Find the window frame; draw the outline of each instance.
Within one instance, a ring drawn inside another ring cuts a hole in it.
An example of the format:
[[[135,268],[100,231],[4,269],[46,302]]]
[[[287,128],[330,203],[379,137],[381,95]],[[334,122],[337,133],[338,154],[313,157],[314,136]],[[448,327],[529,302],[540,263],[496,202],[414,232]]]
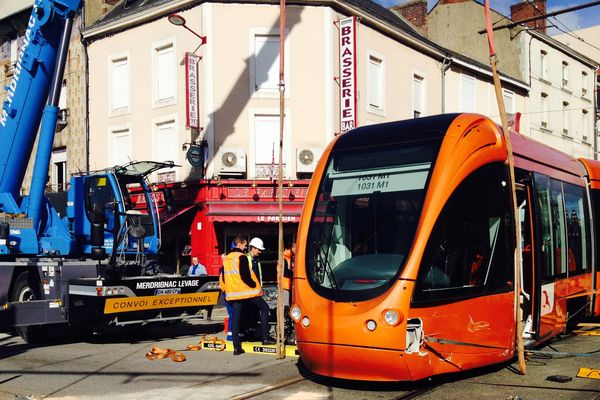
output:
[[[424,73],[418,72],[413,72],[412,79],[412,102],[413,118],[418,118],[423,117],[427,115],[426,108],[426,78]],[[417,105],[420,107],[417,107],[416,94],[417,85],[416,84],[417,81],[419,81],[420,97],[420,104]],[[419,112],[416,108],[420,109],[420,116],[415,116],[415,112]]]
[[[279,98],[279,88],[262,88],[256,85],[258,68],[256,46],[256,38],[262,36],[271,37],[277,40],[278,45],[277,56],[272,65],[279,65],[279,60],[280,56],[279,51],[280,44],[279,39],[279,30],[277,29],[262,27],[254,27],[249,29],[249,55],[248,53],[250,71],[249,76],[249,91],[251,98]],[[290,71],[290,64],[292,60],[291,50],[289,44],[289,28],[285,28],[284,54],[285,96],[286,99],[292,95],[292,88]]]
[[[58,192],[62,192],[67,190],[68,183],[67,164],[67,148],[60,148],[52,150],[51,157],[51,186],[53,191]],[[58,165],[63,164],[63,169],[61,175]],[[61,185],[60,178],[62,178],[63,181]]]
[[[109,166],[122,165],[130,161],[135,158],[133,152],[133,134],[132,125],[130,123],[118,125],[108,127],[107,131],[107,144],[108,148],[107,161]],[[128,144],[130,152],[131,159],[127,160],[124,162],[119,162],[114,158],[115,152],[113,152],[113,145],[115,136],[128,136]]]
[[[256,141],[257,135],[255,122],[257,117],[271,117],[279,119],[279,110],[274,108],[251,108],[249,114],[249,142],[247,158],[247,170],[248,178],[257,178],[261,179],[267,177],[258,177],[256,173],[256,148],[257,146]],[[284,176],[288,176],[291,175],[292,169],[291,138],[292,116],[291,109],[287,108],[285,110],[284,122],[283,157],[282,159],[283,163]],[[276,159],[274,164],[278,165],[278,159]]]
[[[152,44],[151,48],[152,70],[152,92],[153,108],[156,108],[176,104],[178,97],[178,73],[177,62],[178,56],[175,36]],[[160,72],[160,64],[159,60],[161,53],[170,47],[173,54],[171,65],[172,73],[170,77],[170,83],[172,87],[172,96],[161,98],[158,96],[160,95],[161,77],[166,76]]]
[[[542,92],[540,97],[541,99],[541,117],[540,124],[541,128],[548,129],[549,129],[549,96],[546,92]]]
[[[547,81],[548,79],[549,72],[548,65],[548,55],[547,51],[542,49],[541,51],[540,49],[540,79]]]
[[[568,62],[563,60],[562,62],[561,71],[561,87],[564,89],[568,89],[569,79],[569,64]]]
[[[108,60],[108,92],[109,90],[108,112],[109,116],[117,116],[131,113],[131,60],[130,51],[110,54]],[[126,97],[126,103],[122,108],[115,105],[115,100],[117,93],[115,93],[115,65],[118,63],[124,63],[126,67],[125,71],[127,75],[126,77],[127,81],[124,89],[124,93]]]
[[[181,154],[179,153],[181,145],[178,114],[171,114],[164,116],[152,119],[153,145],[153,151],[154,159],[163,162],[168,160],[161,160],[159,154],[161,148],[159,139],[160,127],[167,125],[172,125],[178,142],[172,147],[175,149],[176,157],[172,160],[177,166],[179,163]],[[175,173],[175,182],[180,178],[180,168],[174,166],[173,168],[166,169],[162,169],[151,174],[151,180],[159,183],[160,174]]]
[[[366,106],[367,112],[381,116],[385,116],[386,102],[386,95],[385,86],[386,76],[385,59],[384,55],[372,50],[368,50],[366,59],[367,65],[367,75],[366,90],[367,94],[366,99]],[[377,66],[377,75],[373,77],[371,65]],[[377,89],[377,93],[374,94],[371,89],[372,83],[376,85]],[[377,96],[376,100],[373,96]]]
[[[511,114],[515,113],[515,92],[512,91],[507,89],[502,89],[503,98],[504,98],[506,112]]]
[[[570,103],[566,101],[562,101],[562,111],[563,135],[565,135],[570,136],[571,128],[570,108],[569,110]]]
[[[476,83],[477,81],[475,77],[469,74],[461,73],[459,80],[459,106],[461,112],[476,112]],[[472,97],[469,101],[469,105],[472,105],[470,109],[466,109],[466,105],[465,88],[462,84],[467,82],[472,83],[473,93]]]

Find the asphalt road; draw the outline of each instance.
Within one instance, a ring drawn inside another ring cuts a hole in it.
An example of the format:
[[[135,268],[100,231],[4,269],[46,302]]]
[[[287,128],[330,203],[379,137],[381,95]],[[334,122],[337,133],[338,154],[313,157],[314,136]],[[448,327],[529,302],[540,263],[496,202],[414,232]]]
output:
[[[600,369],[600,336],[569,336],[563,338],[542,349],[552,354],[536,354],[528,360],[526,376],[515,373],[515,364],[502,365],[484,370],[434,379],[416,384],[382,384],[343,381],[316,377],[303,369],[296,356],[277,361],[273,355],[255,354],[232,355],[229,351],[220,352],[208,350],[186,351],[187,345],[198,343],[203,335],[221,334],[223,315],[222,310],[215,310],[213,321],[199,320],[174,324],[160,324],[137,328],[125,328],[86,338],[73,338],[55,341],[43,347],[35,347],[25,344],[19,337],[0,333],[0,399],[81,399],[85,400],[116,399],[150,400],[159,399],[287,399],[291,400],[332,399],[518,399],[600,399],[600,380],[575,377],[580,367]],[[149,361],[145,355],[154,346],[184,351],[187,361],[177,363],[169,359]],[[550,375],[564,375],[572,378],[571,382],[557,383],[546,380]],[[568,353],[570,355],[551,353],[555,351]]]

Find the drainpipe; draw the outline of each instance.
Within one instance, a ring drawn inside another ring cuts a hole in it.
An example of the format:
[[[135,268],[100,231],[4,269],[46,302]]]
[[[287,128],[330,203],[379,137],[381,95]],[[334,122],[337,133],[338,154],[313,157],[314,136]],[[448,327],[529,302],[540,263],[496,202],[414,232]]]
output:
[[[599,116],[600,110],[598,110],[598,106],[599,106],[597,101],[599,94],[598,90],[599,90],[598,76],[600,70],[600,66],[597,66],[594,72],[594,93],[593,100],[594,120],[593,131],[594,137],[593,148],[594,156],[594,160],[598,160],[598,140],[597,138],[599,133],[598,130]]]
[[[442,87],[441,104],[441,114],[445,113],[445,99],[446,101],[445,94],[446,90],[445,85],[445,78],[446,72],[450,67],[452,63],[452,58],[448,56],[446,56],[443,61],[441,67],[441,83]]]

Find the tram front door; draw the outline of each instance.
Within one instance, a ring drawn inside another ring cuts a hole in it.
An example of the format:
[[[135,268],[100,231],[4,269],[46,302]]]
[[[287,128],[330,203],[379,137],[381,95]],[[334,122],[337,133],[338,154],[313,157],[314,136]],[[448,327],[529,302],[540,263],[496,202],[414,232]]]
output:
[[[533,284],[535,276],[534,263],[534,251],[532,238],[531,203],[531,188],[522,184],[517,184],[517,199],[520,231],[521,264],[518,269],[521,280],[521,290],[519,295],[521,307],[522,327],[523,331],[522,334],[526,344],[530,341],[534,341],[536,334],[536,318],[534,305],[535,285]]]

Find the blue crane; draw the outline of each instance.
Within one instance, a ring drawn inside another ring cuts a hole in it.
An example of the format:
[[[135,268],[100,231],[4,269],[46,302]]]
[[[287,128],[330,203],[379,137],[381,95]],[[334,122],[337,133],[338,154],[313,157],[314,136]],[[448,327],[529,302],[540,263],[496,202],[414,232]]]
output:
[[[95,172],[75,174],[70,180],[67,199],[62,215],[45,194],[49,166],[59,109],[58,104],[74,17],[82,7],[82,0],[35,0],[25,33],[22,46],[0,115],[0,327],[15,327],[26,342],[43,340],[49,325],[101,328],[109,324],[121,324],[181,317],[176,311],[185,312],[216,303],[218,299],[218,284],[209,278],[191,278],[159,274],[154,259],[160,247],[160,230],[158,213],[145,177],[157,169],[174,167],[173,162],[135,162]],[[37,137],[38,142],[29,194],[22,195],[24,176]],[[135,204],[131,201],[130,190],[135,190],[145,200]],[[156,296],[171,296],[168,301],[154,301]],[[124,298],[134,298],[138,302],[122,302]]]

